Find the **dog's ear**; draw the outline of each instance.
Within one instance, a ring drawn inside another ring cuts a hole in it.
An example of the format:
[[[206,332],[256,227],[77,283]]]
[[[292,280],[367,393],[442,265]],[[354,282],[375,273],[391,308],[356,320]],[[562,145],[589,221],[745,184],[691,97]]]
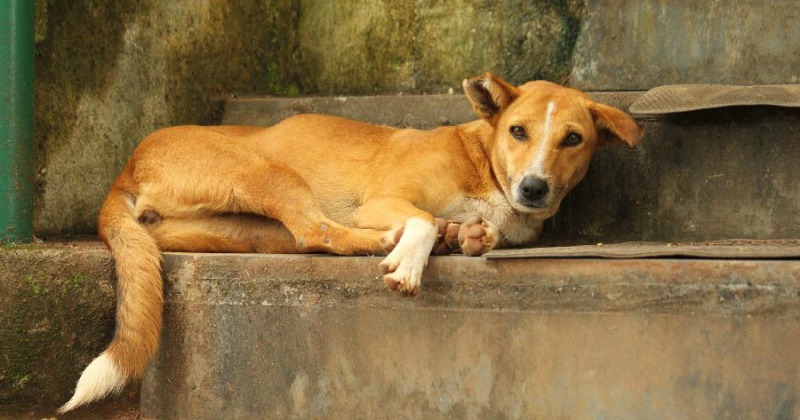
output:
[[[599,136],[599,145],[606,145],[623,142],[632,148],[636,146],[643,136],[643,131],[630,115],[616,108],[607,105],[596,103],[592,103],[589,108],[594,120]]]
[[[476,77],[469,79],[465,79],[462,84],[464,91],[476,114],[483,119],[491,121],[498,115],[519,96],[519,90],[491,73],[487,73],[483,76]]]

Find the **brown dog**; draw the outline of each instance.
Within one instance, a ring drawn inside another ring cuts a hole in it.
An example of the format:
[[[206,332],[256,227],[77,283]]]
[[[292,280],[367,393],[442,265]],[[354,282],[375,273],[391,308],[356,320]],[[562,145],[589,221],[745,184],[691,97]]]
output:
[[[583,178],[596,147],[621,142],[635,147],[642,133],[629,114],[595,102],[579,91],[540,81],[515,87],[490,74],[463,82],[465,93],[480,119],[469,123],[426,131],[377,126],[329,116],[298,115],[271,127],[172,127],[155,132],[142,142],[112,187],[99,215],[99,232],[115,258],[118,282],[117,331],[111,345],[84,370],[72,399],[60,409],[66,411],[121,389],[129,379],[140,376],[157,349],[162,323],[162,280],[160,274],[160,251],[250,252],[279,253],[388,254],[381,264],[386,285],[405,294],[416,295],[430,252],[460,251],[467,255],[482,254],[499,245],[529,245],[537,239],[544,220],[554,215],[565,195]]]

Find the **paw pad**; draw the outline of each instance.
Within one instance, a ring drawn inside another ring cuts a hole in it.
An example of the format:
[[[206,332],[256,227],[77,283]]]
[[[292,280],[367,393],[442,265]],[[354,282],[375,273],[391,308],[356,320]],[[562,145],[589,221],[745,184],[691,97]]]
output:
[[[458,234],[458,243],[463,254],[467,256],[481,255],[489,251],[495,247],[499,239],[497,229],[490,223],[477,216],[469,219],[460,227]]]
[[[433,247],[431,254],[436,255],[447,255],[459,250],[459,241],[458,237],[461,224],[441,218],[436,218],[437,228],[437,240]]]

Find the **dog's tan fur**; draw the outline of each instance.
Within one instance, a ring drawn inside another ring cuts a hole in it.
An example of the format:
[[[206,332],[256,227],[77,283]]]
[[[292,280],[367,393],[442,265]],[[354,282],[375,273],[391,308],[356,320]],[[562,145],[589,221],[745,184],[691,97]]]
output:
[[[496,246],[532,244],[538,237],[543,221],[554,214],[565,194],[583,178],[596,147],[618,141],[635,147],[642,133],[631,117],[612,107],[595,103],[579,91],[540,81],[514,87],[489,73],[463,82],[465,93],[480,119],[466,124],[425,131],[377,126],[330,116],[298,115],[271,127],[172,127],[155,132],[142,142],[113,186],[100,212],[99,231],[115,259],[118,281],[117,333],[107,350],[86,369],[65,411],[118,390],[129,379],[140,376],[157,349],[162,321],[162,281],[160,275],[160,251],[368,254],[388,254],[381,264],[387,286],[413,296],[418,292],[422,271],[432,250],[441,253],[460,250],[467,255],[483,254]]]

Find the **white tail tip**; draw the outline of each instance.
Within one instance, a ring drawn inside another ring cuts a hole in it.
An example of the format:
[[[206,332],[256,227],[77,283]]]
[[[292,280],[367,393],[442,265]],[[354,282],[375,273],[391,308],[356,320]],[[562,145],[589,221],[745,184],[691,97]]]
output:
[[[102,398],[112,393],[117,393],[121,391],[127,381],[126,375],[117,367],[108,355],[104,352],[90,363],[83,372],[77,384],[74,394],[71,399],[58,410],[60,413],[64,413],[79,406]]]

